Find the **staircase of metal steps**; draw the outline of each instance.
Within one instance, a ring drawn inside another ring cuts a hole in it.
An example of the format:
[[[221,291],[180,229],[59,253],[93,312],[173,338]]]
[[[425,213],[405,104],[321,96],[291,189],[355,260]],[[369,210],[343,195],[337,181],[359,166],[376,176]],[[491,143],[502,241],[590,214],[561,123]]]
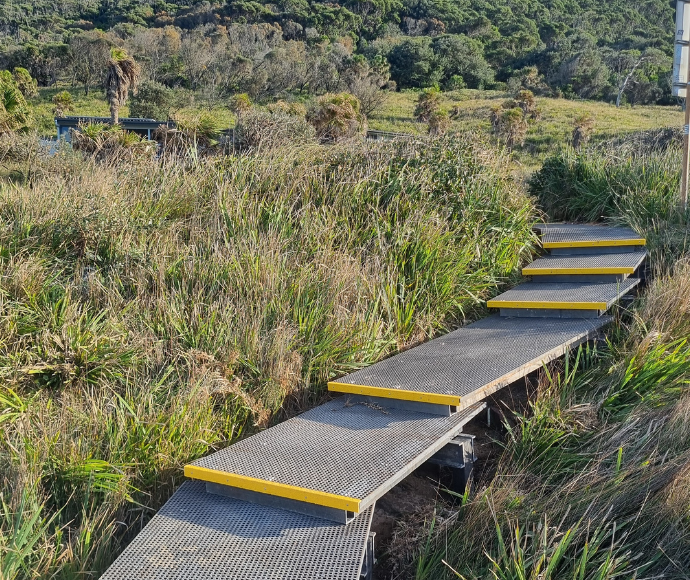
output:
[[[370,577],[373,564],[373,535],[370,530],[376,500],[426,461],[451,467],[463,487],[473,460],[473,438],[462,433],[463,427],[487,407],[482,399],[598,335],[610,319],[602,314],[639,282],[631,277],[645,260],[644,241],[629,229],[565,224],[545,224],[537,227],[548,253],[522,271],[533,279],[491,300],[488,304],[501,312],[329,383],[329,389],[343,396],[185,466],[185,474],[193,480],[184,484],[105,573],[104,580],[163,580],[245,580],[357,580]]]
[[[614,228],[597,225],[565,224],[544,224],[537,227],[541,237],[542,247],[550,252],[523,269],[523,275],[530,276],[531,280],[511,289],[486,303],[491,308],[499,308],[501,317],[556,318],[572,319],[577,318],[597,319],[624,296],[630,293],[641,280],[630,277],[642,267],[646,259],[645,240],[628,228]]]

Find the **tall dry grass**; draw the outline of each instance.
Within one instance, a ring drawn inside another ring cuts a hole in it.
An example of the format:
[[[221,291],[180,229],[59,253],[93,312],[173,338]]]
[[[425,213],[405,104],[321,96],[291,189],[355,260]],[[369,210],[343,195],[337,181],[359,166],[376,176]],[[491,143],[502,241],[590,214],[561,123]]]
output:
[[[517,273],[532,248],[535,207],[506,176],[504,159],[472,137],[456,140],[296,148],[229,157],[106,164],[65,150],[55,157],[40,155],[20,173],[0,183],[0,518],[0,578],[96,578],[181,482],[183,464],[279,418],[310,406],[323,397],[327,380],[481,314],[482,300]]]

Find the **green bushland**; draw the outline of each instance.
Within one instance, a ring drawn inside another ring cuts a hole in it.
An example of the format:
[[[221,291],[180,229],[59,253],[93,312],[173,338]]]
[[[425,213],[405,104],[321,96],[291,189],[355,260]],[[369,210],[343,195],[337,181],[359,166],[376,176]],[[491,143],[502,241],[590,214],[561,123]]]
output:
[[[0,578],[96,578],[181,482],[184,463],[323,399],[327,380],[483,314],[482,300],[498,291],[498,283],[514,281],[533,248],[534,203],[506,175],[506,159],[475,136],[443,140],[295,147],[224,157],[98,161],[94,155],[66,150],[49,158],[30,136],[6,136],[2,141],[4,179],[0,183],[0,527]]]
[[[614,102],[623,88],[622,102],[641,104],[672,102],[670,77],[673,50],[674,10],[667,0],[593,2],[589,0],[534,0],[528,1],[504,0],[465,2],[407,0],[333,3],[320,0],[280,5],[263,0],[230,2],[63,0],[58,11],[50,0],[0,1],[0,23],[7,32],[0,39],[0,68],[25,67],[45,87],[61,82],[84,85],[97,84],[101,71],[97,65],[112,45],[126,45],[129,54],[146,65],[145,77],[172,87],[181,86],[226,97],[235,92],[249,92],[252,96],[341,92],[356,77],[373,81],[372,86],[384,86],[390,77],[399,87],[490,88],[521,85],[546,93]]]

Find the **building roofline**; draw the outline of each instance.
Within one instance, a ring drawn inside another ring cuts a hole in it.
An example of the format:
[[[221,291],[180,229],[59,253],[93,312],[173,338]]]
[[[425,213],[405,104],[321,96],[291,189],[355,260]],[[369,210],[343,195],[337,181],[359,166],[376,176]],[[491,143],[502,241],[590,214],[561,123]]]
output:
[[[79,116],[66,116],[64,117],[54,117],[55,124],[59,126],[72,125],[77,125],[81,123],[98,123],[111,124],[111,117]],[[144,118],[120,118],[118,123],[124,126],[131,125],[148,125],[156,127],[162,125],[171,126],[175,126],[175,122],[170,120],[160,120]]]

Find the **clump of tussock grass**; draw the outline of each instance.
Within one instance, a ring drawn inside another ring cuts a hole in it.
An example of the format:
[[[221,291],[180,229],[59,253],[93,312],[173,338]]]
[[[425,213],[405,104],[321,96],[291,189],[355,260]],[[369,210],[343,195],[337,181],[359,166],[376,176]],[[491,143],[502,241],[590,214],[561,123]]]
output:
[[[124,161],[146,160],[151,158],[155,155],[157,147],[155,143],[144,138],[133,132],[124,130],[120,124],[112,125],[101,123],[80,124],[77,130],[72,130],[71,141],[73,149],[91,156],[100,161],[107,161],[111,163],[117,163]]]
[[[533,248],[534,205],[505,175],[505,160],[475,138],[282,149],[175,163],[170,159],[117,162],[66,152],[40,161],[26,184],[0,184],[0,494],[6,508],[0,527],[0,562],[9,563],[3,577],[97,577],[181,482],[184,463],[322,399],[328,379],[372,362],[482,313],[482,299],[498,291],[498,285],[515,276]]]
[[[676,142],[670,137],[657,147],[644,147],[634,140],[631,145],[628,141],[606,147],[592,147],[578,152],[567,148],[546,159],[543,166],[531,179],[530,189],[551,219],[606,223],[628,225],[646,237],[652,263],[662,270],[671,268],[677,259],[688,251],[687,216],[682,216],[679,210],[679,194],[681,151]]]
[[[673,146],[661,151],[646,152],[639,154],[628,154],[594,148],[577,151],[567,148],[546,160],[542,169],[536,174],[531,183],[532,191],[538,198],[544,210],[553,218],[587,222],[618,218],[648,222],[655,218],[666,218],[674,212],[678,194],[680,151]]]
[[[671,273],[655,279],[627,317],[619,317],[607,343],[595,350],[582,348],[563,364],[545,370],[530,413],[518,418],[516,427],[510,427],[495,477],[429,534],[426,546],[418,548],[417,558],[410,561],[407,578],[544,578],[685,577],[690,566],[690,410],[690,370],[685,343],[690,336],[685,289],[690,279],[687,261],[680,260]]]

